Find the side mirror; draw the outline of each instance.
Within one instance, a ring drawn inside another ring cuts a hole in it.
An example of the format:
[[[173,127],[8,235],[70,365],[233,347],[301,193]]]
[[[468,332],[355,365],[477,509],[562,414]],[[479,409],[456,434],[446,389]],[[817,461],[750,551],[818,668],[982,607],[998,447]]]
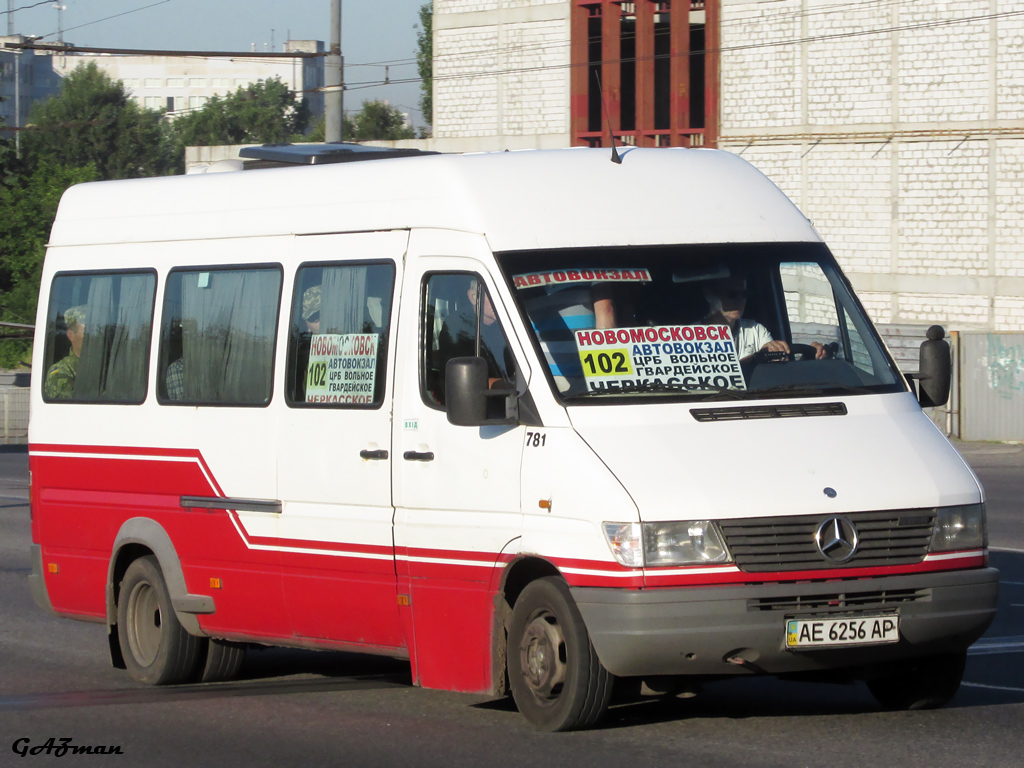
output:
[[[446,363],[445,380],[445,393],[447,418],[450,423],[459,426],[514,425],[519,423],[515,415],[516,408],[515,404],[516,390],[510,387],[489,387],[487,363],[482,357],[461,357],[451,359]],[[488,417],[489,403],[492,409],[500,408],[501,416]],[[511,409],[508,403],[512,398]],[[495,403],[499,398],[501,403]]]
[[[927,340],[921,343],[918,379],[919,379],[919,401],[922,407],[936,407],[944,405],[948,401],[950,389],[952,372],[950,346],[944,339],[945,334],[942,326],[934,325],[927,330]]]

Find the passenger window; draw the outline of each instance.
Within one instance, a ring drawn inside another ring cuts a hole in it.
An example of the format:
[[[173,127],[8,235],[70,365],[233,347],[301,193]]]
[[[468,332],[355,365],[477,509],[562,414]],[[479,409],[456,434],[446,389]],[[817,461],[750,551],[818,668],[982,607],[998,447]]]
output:
[[[194,404],[257,406],[269,404],[272,395],[273,361],[282,277],[280,267],[259,266],[240,268],[214,268],[173,270],[168,277],[162,321],[160,363],[158,374],[158,400],[165,404]]]
[[[105,402],[136,404],[145,401],[156,281],[154,272],[60,274],[53,281],[47,318],[45,359],[47,363],[42,395],[46,401]]]
[[[425,344],[421,383],[425,402],[429,405],[445,407],[445,370],[448,360],[456,357],[481,356],[488,363],[490,386],[511,385],[515,382],[516,365],[486,288],[475,274],[464,273],[432,274],[426,280],[422,319],[424,328],[421,337]],[[477,305],[483,305],[483,312],[478,315]]]
[[[386,383],[386,365],[395,270],[393,263],[378,263],[319,265],[305,265],[297,271],[291,315],[286,388],[288,404],[298,407],[379,407],[383,401]]]

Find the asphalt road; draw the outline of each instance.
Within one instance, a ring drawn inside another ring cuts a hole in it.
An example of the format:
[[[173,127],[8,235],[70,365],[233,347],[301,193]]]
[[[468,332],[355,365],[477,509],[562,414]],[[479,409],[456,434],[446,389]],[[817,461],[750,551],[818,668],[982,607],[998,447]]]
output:
[[[1022,766],[1024,758],[1024,446],[964,445],[962,450],[988,489],[992,562],[1002,570],[1001,610],[989,633],[972,649],[963,686],[950,705],[937,711],[881,713],[865,687],[803,684],[766,679],[735,680],[709,685],[695,698],[616,705],[601,731],[549,735],[533,732],[508,701],[412,688],[406,664],[350,654],[268,650],[249,654],[239,682],[148,689],[108,665],[104,626],[54,618],[35,607],[27,589],[29,528],[25,452],[0,448],[0,766],[51,763],[79,765],[184,766],[517,766],[753,766],[926,766],[930,768]],[[16,749],[44,746],[49,738],[79,746],[119,748],[119,755],[20,755]]]

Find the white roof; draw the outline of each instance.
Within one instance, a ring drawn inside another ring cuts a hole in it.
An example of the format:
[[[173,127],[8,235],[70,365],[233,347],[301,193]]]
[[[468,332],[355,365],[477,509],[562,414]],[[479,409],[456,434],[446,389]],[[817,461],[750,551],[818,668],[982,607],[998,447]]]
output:
[[[622,148],[622,164],[611,163],[610,150],[581,148],[464,155],[435,155],[316,166],[91,183],[74,186],[63,195],[51,236],[51,246],[203,239],[248,236],[382,230],[426,227],[483,233],[494,251],[551,248],[699,243],[819,241],[811,224],[772,182],[740,157],[718,150]]]

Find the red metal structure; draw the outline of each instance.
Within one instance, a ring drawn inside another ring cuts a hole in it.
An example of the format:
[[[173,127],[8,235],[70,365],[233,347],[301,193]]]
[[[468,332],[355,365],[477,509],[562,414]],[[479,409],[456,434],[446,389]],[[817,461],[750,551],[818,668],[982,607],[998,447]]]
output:
[[[610,133],[618,143],[640,146],[716,146],[718,131],[719,30],[720,0],[675,0],[660,2],[653,0],[575,0],[572,19],[571,131],[573,145],[608,146]],[[703,21],[694,17],[702,11]]]

